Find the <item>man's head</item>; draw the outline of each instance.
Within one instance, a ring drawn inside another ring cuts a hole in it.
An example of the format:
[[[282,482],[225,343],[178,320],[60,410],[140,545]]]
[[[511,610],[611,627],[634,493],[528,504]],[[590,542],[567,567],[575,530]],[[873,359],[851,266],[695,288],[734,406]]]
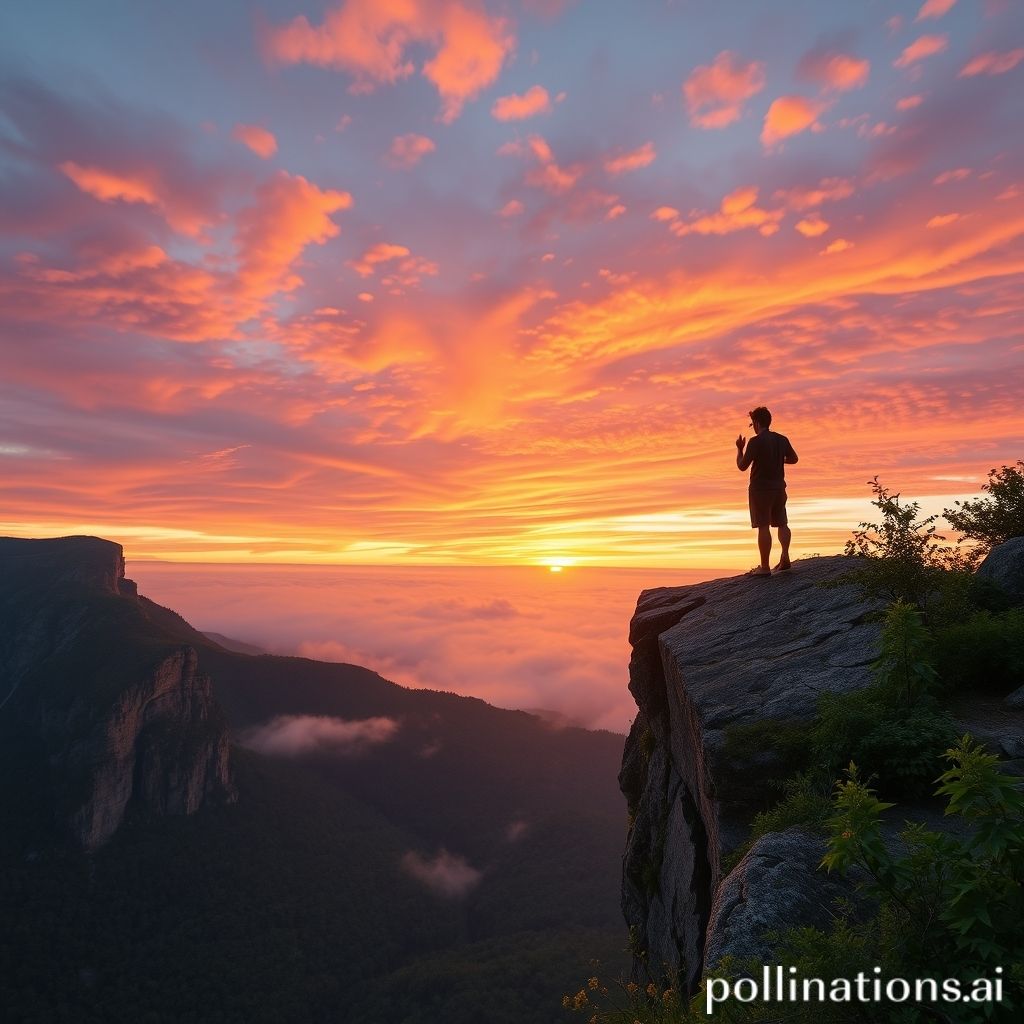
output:
[[[751,426],[755,429],[758,433],[769,428],[772,420],[772,413],[765,407],[761,406],[754,409],[749,412]]]

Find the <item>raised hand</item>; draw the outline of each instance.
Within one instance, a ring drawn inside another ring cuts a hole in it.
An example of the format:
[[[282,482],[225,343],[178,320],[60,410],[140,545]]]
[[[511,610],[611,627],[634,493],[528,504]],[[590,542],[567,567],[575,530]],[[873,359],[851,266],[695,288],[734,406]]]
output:
[[[746,441],[745,437],[743,435],[739,435],[736,440],[736,446],[738,450],[742,452],[744,448]]]

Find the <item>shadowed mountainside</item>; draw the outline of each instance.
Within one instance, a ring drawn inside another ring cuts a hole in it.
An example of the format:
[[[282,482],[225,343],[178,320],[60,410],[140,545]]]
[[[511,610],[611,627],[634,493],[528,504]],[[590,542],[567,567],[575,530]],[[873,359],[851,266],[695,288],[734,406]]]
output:
[[[591,955],[621,964],[627,940],[616,901],[624,812],[615,779],[623,739],[615,734],[553,728],[538,718],[449,693],[404,689],[361,667],[226,650],[176,614],[138,595],[123,575],[121,548],[95,538],[0,542],[0,612],[0,740],[0,878],[2,996],[13,1020],[125,1020],[280,1021],[560,1021],[560,997],[587,975]],[[184,780],[201,777],[221,784],[192,805]],[[223,775],[184,771],[183,765],[224,767]]]

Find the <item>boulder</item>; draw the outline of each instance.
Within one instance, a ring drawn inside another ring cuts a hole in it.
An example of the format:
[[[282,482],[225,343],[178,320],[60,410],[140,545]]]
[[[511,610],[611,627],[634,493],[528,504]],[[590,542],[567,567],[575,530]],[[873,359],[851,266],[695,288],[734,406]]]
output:
[[[1009,595],[1015,604],[1024,604],[1024,536],[1012,538],[992,549],[977,570],[978,577],[989,580]]]
[[[827,848],[824,840],[798,826],[762,836],[719,886],[711,912],[705,948],[705,971],[712,974],[725,956],[772,966],[773,944],[767,936],[791,927],[813,926],[827,931],[836,913],[836,900],[852,898],[855,888],[848,879],[834,872],[828,873],[818,867]]]

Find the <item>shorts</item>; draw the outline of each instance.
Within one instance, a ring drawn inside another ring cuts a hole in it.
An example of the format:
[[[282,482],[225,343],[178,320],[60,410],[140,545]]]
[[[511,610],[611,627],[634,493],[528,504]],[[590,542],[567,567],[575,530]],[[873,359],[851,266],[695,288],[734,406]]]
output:
[[[750,490],[748,492],[751,527],[756,528],[763,526],[779,527],[788,525],[786,506],[787,494],[784,488]]]

